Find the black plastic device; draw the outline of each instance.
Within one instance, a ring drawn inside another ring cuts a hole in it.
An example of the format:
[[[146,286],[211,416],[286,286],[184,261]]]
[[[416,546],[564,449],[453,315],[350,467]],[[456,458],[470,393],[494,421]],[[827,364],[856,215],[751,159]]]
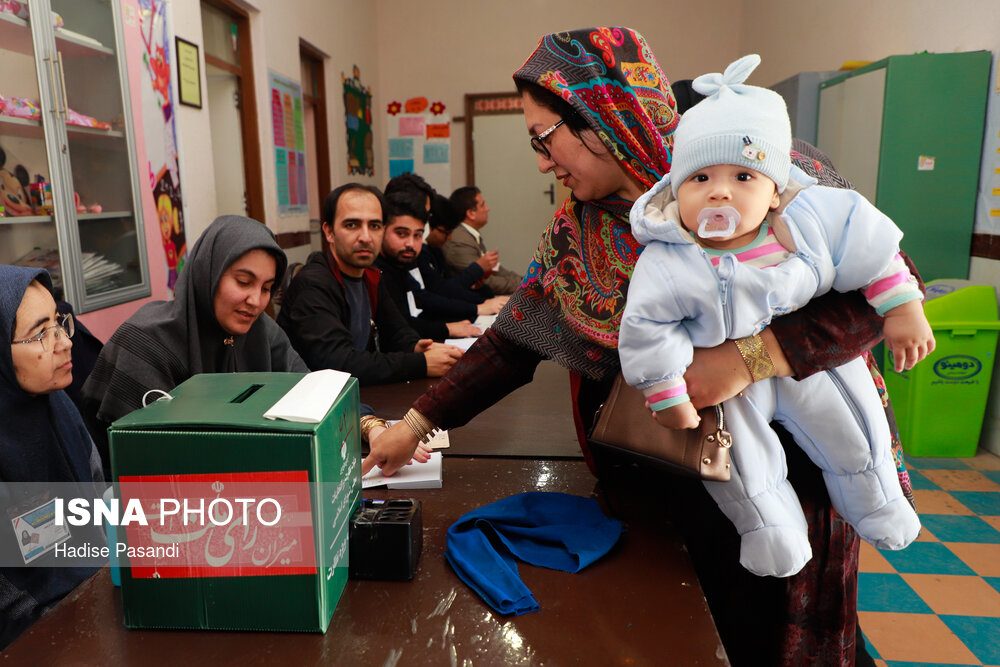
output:
[[[349,548],[349,577],[357,579],[390,580],[412,580],[422,549],[422,518],[420,501],[413,499],[364,499],[350,521]]]

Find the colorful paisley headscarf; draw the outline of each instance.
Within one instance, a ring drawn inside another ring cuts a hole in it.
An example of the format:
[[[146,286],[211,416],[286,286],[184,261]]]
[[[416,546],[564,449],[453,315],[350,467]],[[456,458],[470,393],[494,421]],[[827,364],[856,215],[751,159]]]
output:
[[[628,218],[631,203],[618,197],[582,202],[571,196],[555,215],[543,236],[522,284],[493,326],[498,333],[592,379],[601,379],[619,368],[617,349],[618,333],[630,277],[642,246],[632,236]],[[631,29],[599,27],[546,35],[524,65],[514,75],[515,79],[536,83],[567,101],[587,122],[626,171],[649,188],[670,170],[672,135],[678,120],[674,98],[667,80],[643,37]]]

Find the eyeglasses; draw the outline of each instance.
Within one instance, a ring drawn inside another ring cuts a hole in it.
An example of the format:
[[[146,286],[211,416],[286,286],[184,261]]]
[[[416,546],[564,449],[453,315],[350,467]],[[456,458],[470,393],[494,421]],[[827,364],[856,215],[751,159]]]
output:
[[[57,324],[45,328],[38,334],[30,338],[22,340],[12,341],[11,345],[18,344],[39,342],[41,344],[43,351],[48,351],[54,347],[56,339],[61,335],[71,338],[75,332],[75,326],[72,314],[67,313],[59,318]]]
[[[551,155],[547,146],[545,145],[544,140],[561,125],[566,121],[561,120],[546,130],[539,134],[531,137],[530,142],[532,149],[537,153],[543,155],[546,159],[551,159]]]

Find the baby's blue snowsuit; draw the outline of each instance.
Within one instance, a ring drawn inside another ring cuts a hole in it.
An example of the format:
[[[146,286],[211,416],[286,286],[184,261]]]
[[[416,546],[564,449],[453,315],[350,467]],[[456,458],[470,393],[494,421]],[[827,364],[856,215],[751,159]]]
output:
[[[760,269],[739,263],[731,253],[723,256],[717,268],[680,223],[668,176],[637,200],[630,215],[634,235],[645,247],[632,276],[619,336],[619,349],[625,381],[641,389],[682,375],[692,360],[693,347],[709,347],[758,333],[776,316],[795,310],[827,290],[853,291],[870,284],[890,265],[902,234],[892,222],[856,192],[824,187],[793,166],[790,181],[770,222],[780,243],[793,254],[776,266]],[[835,509],[868,541],[880,548],[902,549],[919,533],[919,520],[903,494],[897,476],[886,417],[866,363],[860,357],[840,367],[802,379],[772,378],[754,383],[738,397],[725,401],[724,407],[733,437],[731,482],[705,482],[706,487],[741,535],[741,564],[758,575],[789,576],[799,571],[811,557],[806,521],[794,490],[786,479],[787,469],[781,444],[768,423],[773,419],[781,423],[822,471]]]

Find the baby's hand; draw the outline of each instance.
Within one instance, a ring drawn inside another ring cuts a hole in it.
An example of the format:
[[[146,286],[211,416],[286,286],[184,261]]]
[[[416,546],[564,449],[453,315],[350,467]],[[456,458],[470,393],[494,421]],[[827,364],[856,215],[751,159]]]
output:
[[[653,418],[662,426],[673,429],[693,429],[698,427],[700,423],[700,417],[697,411],[691,402],[686,402],[652,413]]]
[[[897,373],[910,369],[935,349],[935,340],[930,326],[923,312],[922,302],[915,300],[903,304],[888,311],[885,316],[884,328],[885,344],[892,353],[894,364],[894,369]]]

